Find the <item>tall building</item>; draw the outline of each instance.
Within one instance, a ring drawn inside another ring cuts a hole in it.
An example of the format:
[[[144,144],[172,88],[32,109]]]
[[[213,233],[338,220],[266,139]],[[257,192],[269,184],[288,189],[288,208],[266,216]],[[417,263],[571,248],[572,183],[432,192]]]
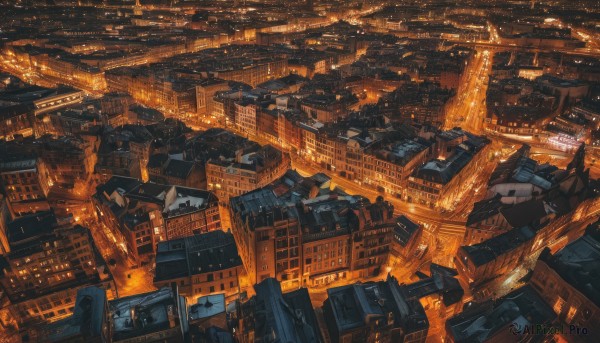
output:
[[[268,186],[232,199],[230,205],[232,228],[241,257],[251,282],[259,282],[270,277],[280,280],[283,289],[297,288],[303,285],[323,285],[341,279],[362,278],[379,274],[389,257],[394,225],[393,206],[381,198],[375,204],[363,197],[346,195],[342,190],[329,190],[329,179],[321,173],[305,179],[295,172],[289,170],[283,177]]]

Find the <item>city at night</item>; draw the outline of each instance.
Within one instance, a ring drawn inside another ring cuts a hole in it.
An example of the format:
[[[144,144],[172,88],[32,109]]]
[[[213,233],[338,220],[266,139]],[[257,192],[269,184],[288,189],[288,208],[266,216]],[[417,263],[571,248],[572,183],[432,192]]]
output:
[[[591,0],[0,0],[0,343],[600,343],[600,1]]]

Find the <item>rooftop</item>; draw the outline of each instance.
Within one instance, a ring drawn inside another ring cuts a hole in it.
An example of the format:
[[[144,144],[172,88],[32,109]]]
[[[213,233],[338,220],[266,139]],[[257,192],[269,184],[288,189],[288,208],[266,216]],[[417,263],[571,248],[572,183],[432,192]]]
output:
[[[245,329],[249,330],[254,329],[254,336],[256,341],[270,341],[267,337],[276,337],[278,342],[313,343],[319,343],[323,342],[317,321],[307,289],[303,288],[283,294],[279,282],[272,278],[268,278],[254,286],[256,295],[247,302],[242,305],[242,314],[245,324]]]
[[[406,288],[398,283],[392,276],[385,281],[373,282],[336,287],[327,290],[328,298],[323,306],[326,315],[327,324],[331,331],[333,327],[337,327],[337,331],[341,334],[370,324],[374,324],[377,319],[382,319],[384,323],[389,323],[390,317],[394,319],[391,325],[395,328],[402,328],[405,334],[425,330],[430,326],[423,307],[417,298],[409,298]]]
[[[504,337],[509,331],[509,327],[515,323],[522,328],[528,325],[548,325],[552,323],[556,316],[553,311],[544,301],[528,284],[527,285],[517,289],[494,302],[490,301],[466,307],[462,313],[448,319],[445,324],[447,333],[452,336],[456,343],[481,343]]]
[[[588,228],[585,235],[570,243],[562,249],[553,255],[545,252],[540,256],[540,260],[546,263],[551,268],[555,270],[565,281],[584,295],[597,306],[600,306],[600,275],[597,270],[600,270],[600,232],[599,221]]]
[[[535,231],[528,226],[516,228],[487,240],[481,243],[469,246],[461,246],[459,249],[464,251],[476,267],[477,266],[481,266],[510,251],[529,241],[535,237]]]
[[[420,226],[409,219],[405,215],[401,215],[396,218],[396,225],[394,228],[394,232],[395,236],[398,241],[402,246],[406,246],[411,237],[420,229]]]
[[[217,294],[200,297],[197,299],[197,303],[189,306],[188,311],[190,320],[197,320],[211,317],[225,312],[226,310],[225,294],[221,293],[222,294]]]
[[[242,265],[241,259],[238,254],[237,248],[232,234],[217,230],[198,235],[166,241],[158,243],[156,255],[156,268],[154,280],[159,281],[167,280],[181,277],[224,270]]]
[[[113,325],[113,340],[122,340],[146,335],[155,332],[163,331],[173,327],[177,323],[173,319],[178,317],[179,298],[175,292],[170,288],[165,287],[156,291],[122,298],[117,299],[109,302],[110,316],[111,314]]]
[[[47,339],[52,342],[61,342],[73,337],[84,337],[89,338],[102,336],[103,324],[106,317],[106,311],[105,313],[107,299],[105,290],[94,286],[80,289],[77,292],[77,296],[73,313],[70,317],[47,325],[40,329],[40,333]]]

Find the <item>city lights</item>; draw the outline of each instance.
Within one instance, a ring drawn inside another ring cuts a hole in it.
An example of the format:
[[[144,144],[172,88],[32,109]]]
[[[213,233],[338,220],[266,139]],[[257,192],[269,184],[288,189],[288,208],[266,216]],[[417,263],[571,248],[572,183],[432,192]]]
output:
[[[41,342],[297,342],[301,343],[490,342],[593,342],[598,335],[600,313],[598,272],[600,265],[600,35],[598,6],[589,1],[499,1],[491,2],[320,0],[285,1],[275,0],[0,0],[0,26],[0,343]]]

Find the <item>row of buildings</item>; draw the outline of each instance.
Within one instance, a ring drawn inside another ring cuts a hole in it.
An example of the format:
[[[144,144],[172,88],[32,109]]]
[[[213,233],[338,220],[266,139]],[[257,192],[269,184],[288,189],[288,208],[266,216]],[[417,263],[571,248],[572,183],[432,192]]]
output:
[[[26,338],[39,342],[70,342],[74,341],[107,342],[161,341],[166,342],[267,342],[275,340],[306,343],[333,342],[425,342],[430,325],[419,299],[430,296],[438,296],[451,306],[462,298],[462,290],[455,279],[444,271],[432,268],[432,276],[406,286],[390,276],[384,281],[349,285],[328,289],[328,298],[322,308],[314,309],[307,289],[303,288],[283,293],[278,281],[270,277],[255,285],[255,295],[248,300],[235,302],[237,309],[232,312],[228,311],[223,294],[197,297],[196,302],[189,302],[180,294],[177,286],[165,287],[153,292],[108,301],[105,291],[95,287],[84,288],[77,293],[77,299],[73,315],[65,319],[26,331]]]

